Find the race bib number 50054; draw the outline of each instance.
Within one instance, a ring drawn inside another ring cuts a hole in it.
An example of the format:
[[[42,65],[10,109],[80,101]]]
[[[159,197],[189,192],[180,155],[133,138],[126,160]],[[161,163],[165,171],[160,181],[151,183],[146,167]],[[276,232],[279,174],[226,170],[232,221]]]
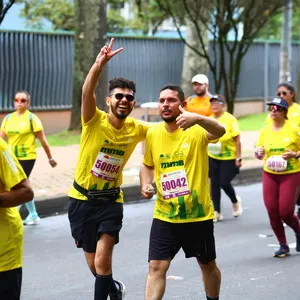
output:
[[[123,162],[123,159],[100,152],[97,157],[93,165],[91,172],[93,175],[99,178],[110,181],[114,181],[117,178],[118,174]]]

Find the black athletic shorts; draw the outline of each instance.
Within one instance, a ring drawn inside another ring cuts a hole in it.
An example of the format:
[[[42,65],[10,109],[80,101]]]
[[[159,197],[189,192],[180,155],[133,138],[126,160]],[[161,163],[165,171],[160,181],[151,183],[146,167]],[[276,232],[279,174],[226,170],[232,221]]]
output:
[[[116,202],[110,202],[98,207],[91,206],[87,201],[79,200],[69,197],[69,201],[68,214],[72,235],[78,248],[83,248],[84,252],[95,253],[97,244],[102,232],[110,235],[116,237],[116,245],[119,241],[119,233],[122,227],[123,211],[123,204]]]
[[[167,222],[157,219],[153,219],[150,235],[149,255],[148,260],[172,260],[180,249],[182,248],[185,253],[185,258],[196,257],[199,262],[203,264],[206,264],[216,258],[213,220],[209,220],[205,221],[188,223],[173,223]]]
[[[22,269],[21,267],[19,268],[2,272],[0,272],[0,299],[7,300],[18,300],[20,299],[22,280]]]
[[[34,159],[32,160],[19,160],[19,162],[21,165],[24,171],[28,178],[29,178],[30,175],[34,166],[36,160]]]

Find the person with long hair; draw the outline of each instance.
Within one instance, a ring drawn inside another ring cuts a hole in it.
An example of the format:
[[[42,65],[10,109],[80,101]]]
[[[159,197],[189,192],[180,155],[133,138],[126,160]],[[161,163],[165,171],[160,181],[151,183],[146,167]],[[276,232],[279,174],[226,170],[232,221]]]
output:
[[[271,226],[276,236],[280,246],[278,250],[274,253],[274,257],[284,257],[288,255],[290,251],[286,237],[283,222],[292,228],[296,235],[296,251],[300,252],[300,227],[298,218],[294,213],[295,202],[300,184],[300,128],[288,120],[288,111],[289,107],[287,101],[281,98],[275,98],[268,104],[269,108],[271,121],[261,130],[255,151],[255,156],[259,159],[264,161],[262,181],[263,185],[263,198],[268,213]]]
[[[232,204],[232,214],[235,218],[240,216],[243,212],[241,202],[241,198],[237,196],[234,188],[231,183],[231,182],[238,172],[242,164],[240,131],[237,119],[231,114],[225,111],[226,101],[223,95],[213,95],[210,100],[211,108],[213,113],[212,117],[221,123],[226,129],[226,133],[219,139],[217,143],[212,143],[208,144],[209,168],[209,174],[211,186],[211,194],[214,205],[215,215],[214,222],[220,221],[224,218],[221,212],[221,190],[222,188],[230,199]]]
[[[52,156],[43,128],[43,126],[38,116],[32,113],[29,109],[31,97],[28,91],[17,91],[14,98],[14,102],[15,112],[6,115],[2,123],[0,133],[0,137],[7,140],[13,152],[19,161],[27,176],[29,177],[34,166],[37,157],[36,146],[36,138],[39,140],[48,158],[49,163],[53,168],[58,164]],[[24,225],[33,225],[39,223],[40,219],[35,206],[33,199],[25,204],[29,214],[23,222]]]

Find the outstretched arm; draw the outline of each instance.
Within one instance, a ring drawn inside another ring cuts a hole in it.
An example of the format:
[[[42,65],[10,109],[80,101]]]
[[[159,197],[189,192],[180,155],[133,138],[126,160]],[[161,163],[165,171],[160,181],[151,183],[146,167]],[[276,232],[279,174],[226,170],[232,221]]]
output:
[[[217,139],[224,135],[225,133],[225,129],[223,125],[213,118],[208,117],[200,115],[200,114],[188,112],[183,108],[180,105],[179,107],[181,114],[177,117],[176,121],[178,126],[184,129],[184,130],[196,124],[200,125],[202,127],[206,130],[206,135],[208,139],[208,140],[212,140]]]
[[[106,45],[102,47],[98,55],[87,76],[83,85],[82,92],[82,99],[81,114],[82,112],[84,122],[88,122],[95,114],[96,106],[95,90],[102,70],[106,63],[115,55],[123,50],[123,47],[116,50],[112,50],[114,39],[112,38],[108,46]]]

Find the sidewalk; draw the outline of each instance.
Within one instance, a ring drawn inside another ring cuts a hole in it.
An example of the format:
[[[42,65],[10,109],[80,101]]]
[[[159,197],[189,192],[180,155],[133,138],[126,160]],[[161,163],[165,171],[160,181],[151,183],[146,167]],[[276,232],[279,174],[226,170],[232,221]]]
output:
[[[46,156],[42,148],[38,148],[38,157],[30,178],[34,189],[36,204],[41,215],[59,213],[67,208],[67,194],[69,189],[72,185],[78,155],[79,145],[70,145],[72,146],[55,147],[51,147],[52,154],[58,163],[57,168],[52,168],[49,164]],[[251,182],[254,181],[260,181],[260,174],[262,167],[262,162],[254,158],[253,153],[254,145],[258,137],[258,131],[249,131],[241,133],[243,158],[243,165],[240,173],[235,180],[235,184]],[[142,144],[139,143],[125,167],[123,174],[123,183],[122,188],[124,192],[126,201],[140,197],[139,176],[139,167],[143,159],[142,150]]]

